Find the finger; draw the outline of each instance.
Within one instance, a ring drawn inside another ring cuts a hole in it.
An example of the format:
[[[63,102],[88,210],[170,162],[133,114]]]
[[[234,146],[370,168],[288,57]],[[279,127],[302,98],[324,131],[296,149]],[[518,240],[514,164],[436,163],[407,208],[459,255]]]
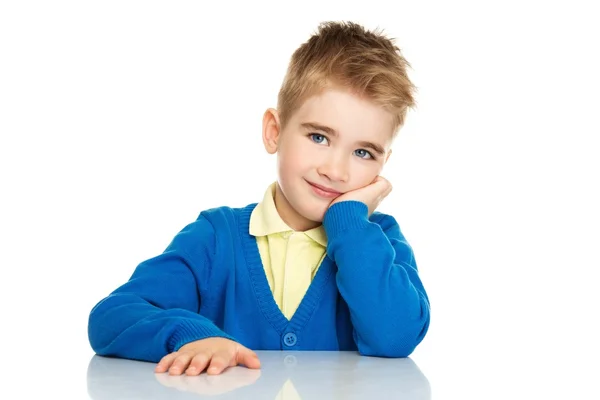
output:
[[[192,359],[189,366],[186,371],[186,375],[193,376],[201,374],[206,368],[211,358],[209,353],[200,353],[195,356]]]
[[[387,179],[382,176],[378,176],[376,179],[375,183],[381,185],[383,188],[384,186],[386,187],[390,185],[390,183]]]
[[[386,189],[384,196],[385,197],[389,195],[393,189],[393,186],[388,181]]]
[[[174,352],[165,356],[160,360],[155,369],[155,372],[160,373],[162,373],[168,370],[168,369],[171,365],[174,359],[177,357],[178,353]]]
[[[212,375],[217,375],[221,373],[224,369],[228,367],[233,360],[229,352],[220,351],[215,353],[210,361],[210,365],[207,371],[207,374]]]
[[[382,184],[386,183],[390,183],[390,181],[389,181],[382,176],[381,175],[377,175],[373,181],[373,183],[378,183]]]
[[[377,181],[375,184],[379,191],[379,196],[384,197],[388,195],[391,191],[392,190],[392,186],[390,182],[386,179],[380,176],[379,176]]]
[[[186,369],[190,362],[192,357],[190,353],[181,353],[174,359],[173,363],[169,369],[169,375],[179,375],[183,373]]]
[[[259,369],[261,365],[259,358],[255,352],[247,348],[244,347],[237,351],[236,360],[236,364],[241,364],[251,369]]]

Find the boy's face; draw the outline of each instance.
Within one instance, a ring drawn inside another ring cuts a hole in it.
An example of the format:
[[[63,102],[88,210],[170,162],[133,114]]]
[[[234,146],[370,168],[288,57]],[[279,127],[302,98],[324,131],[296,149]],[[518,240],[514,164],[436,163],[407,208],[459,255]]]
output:
[[[266,112],[263,121],[263,140],[268,153],[278,153],[278,185],[275,196],[275,204],[283,220],[294,230],[303,231],[319,225],[331,202],[339,195],[369,185],[380,173],[391,152],[390,148],[393,135],[393,116],[379,106],[341,89],[329,89],[321,94],[310,98],[290,117],[285,129],[281,131],[277,112],[271,109]],[[325,193],[313,186],[318,185],[336,193]]]

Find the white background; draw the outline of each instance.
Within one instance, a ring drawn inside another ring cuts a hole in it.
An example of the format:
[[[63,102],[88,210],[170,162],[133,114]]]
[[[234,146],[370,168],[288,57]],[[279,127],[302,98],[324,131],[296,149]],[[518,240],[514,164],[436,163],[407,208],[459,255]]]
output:
[[[225,2],[109,1],[7,1],[0,3],[0,229],[2,376],[25,395],[37,390],[86,397],[85,369],[93,353],[87,341],[87,316],[94,304],[127,279],[138,263],[163,251],[173,236],[205,208],[223,205],[240,206],[260,200],[267,185],[275,178],[275,158],[265,152],[260,138],[262,112],[274,105],[290,54],[325,20],[355,20],[370,28],[381,27],[395,39],[413,68],[408,73],[418,88],[418,108],[409,113],[384,174],[395,187],[380,209],[395,215],[413,248],[433,309],[429,334],[412,356],[431,383],[433,398],[530,398],[548,395],[593,397],[598,390],[599,251],[599,72],[597,15],[585,1],[415,2],[364,2]]]

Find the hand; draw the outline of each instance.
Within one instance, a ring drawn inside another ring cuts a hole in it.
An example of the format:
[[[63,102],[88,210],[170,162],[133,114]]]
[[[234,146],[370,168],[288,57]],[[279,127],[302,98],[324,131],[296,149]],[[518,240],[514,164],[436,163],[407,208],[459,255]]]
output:
[[[185,372],[188,375],[200,375],[208,366],[207,374],[212,375],[218,375],[228,367],[232,367],[240,364],[252,369],[256,369],[260,368],[260,362],[255,352],[234,341],[225,338],[215,337],[203,339],[188,343],[180,348],[177,352],[171,353],[162,358],[156,367],[155,372],[160,373],[168,371],[170,375],[179,375]]]
[[[371,184],[361,188],[347,192],[334,199],[329,206],[330,207],[334,204],[339,202],[351,200],[363,202],[368,206],[368,215],[370,216],[375,210],[381,202],[392,190],[392,186],[390,182],[381,176],[377,176]]]

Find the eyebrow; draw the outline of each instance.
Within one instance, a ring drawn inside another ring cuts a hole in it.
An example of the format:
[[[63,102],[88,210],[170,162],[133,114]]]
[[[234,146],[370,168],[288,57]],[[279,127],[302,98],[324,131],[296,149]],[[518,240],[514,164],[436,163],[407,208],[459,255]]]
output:
[[[338,132],[334,129],[317,123],[310,122],[306,122],[301,124],[302,127],[308,130],[315,130],[324,132],[332,136],[337,137],[339,136]],[[362,147],[369,148],[371,149],[381,156],[385,154],[384,148],[380,145],[372,142],[366,141],[361,141],[356,144]]]

